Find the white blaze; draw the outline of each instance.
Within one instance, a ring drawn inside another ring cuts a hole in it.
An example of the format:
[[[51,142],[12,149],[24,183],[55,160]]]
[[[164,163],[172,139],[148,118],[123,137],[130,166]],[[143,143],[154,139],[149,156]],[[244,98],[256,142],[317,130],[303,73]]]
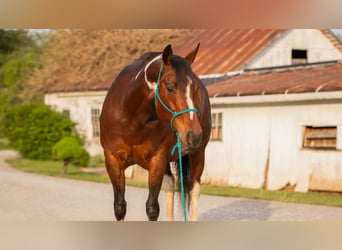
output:
[[[193,102],[191,98],[191,89],[192,79],[188,76],[187,75],[188,83],[188,84],[186,88],[186,101],[189,109],[195,108],[194,107],[194,106]],[[195,112],[189,112],[190,118],[192,121],[193,117],[193,113]]]

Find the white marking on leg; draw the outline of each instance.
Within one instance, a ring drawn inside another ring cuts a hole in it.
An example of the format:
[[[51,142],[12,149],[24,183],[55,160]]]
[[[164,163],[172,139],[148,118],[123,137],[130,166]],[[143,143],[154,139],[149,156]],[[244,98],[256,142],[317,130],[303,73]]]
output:
[[[195,108],[194,107],[194,106],[193,102],[191,98],[191,89],[192,79],[188,76],[187,75],[188,83],[188,84],[186,88],[186,101],[189,109]],[[192,121],[193,119],[193,113],[195,112],[189,112],[190,118]]]
[[[171,176],[165,175],[164,176],[163,182],[166,198],[166,219],[169,221],[173,221],[174,219],[174,180]]]
[[[198,219],[198,202],[200,194],[200,184],[197,182],[195,182],[193,187],[191,191],[190,192],[190,197],[191,201],[190,202],[191,216],[191,220],[193,221],[197,221]]]
[[[177,166],[175,162],[171,162],[170,164],[170,168],[172,175],[174,179],[174,183],[178,183],[179,174],[178,173]]]
[[[144,73],[145,81],[150,89],[154,89],[156,84],[156,82],[150,82],[147,77],[147,70],[152,63],[157,60],[162,58],[162,55],[158,55],[158,56],[154,58],[149,62],[145,65],[144,69]]]

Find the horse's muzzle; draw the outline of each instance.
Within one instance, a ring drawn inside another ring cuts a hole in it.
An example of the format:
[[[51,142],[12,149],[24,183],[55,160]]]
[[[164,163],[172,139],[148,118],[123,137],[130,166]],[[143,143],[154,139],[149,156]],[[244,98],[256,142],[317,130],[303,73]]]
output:
[[[200,134],[196,134],[192,131],[194,130],[189,130],[186,135],[186,144],[184,145],[187,152],[188,151],[192,151],[196,150],[199,146],[202,140],[202,132],[198,133]]]

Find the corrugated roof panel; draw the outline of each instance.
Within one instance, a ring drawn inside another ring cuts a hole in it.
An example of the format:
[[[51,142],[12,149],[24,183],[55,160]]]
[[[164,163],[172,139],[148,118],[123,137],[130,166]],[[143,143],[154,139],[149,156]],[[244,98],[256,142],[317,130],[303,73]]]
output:
[[[217,74],[225,74],[231,71],[234,71],[242,69],[261,52],[266,48],[286,31],[282,29],[211,29],[207,30],[197,30],[193,36],[186,38],[182,45],[174,48],[174,53],[183,56],[185,56],[194,49],[199,42],[201,43],[200,49],[192,67],[195,73],[199,76]],[[291,88],[287,88],[284,85],[285,90],[292,91],[299,91],[300,88],[305,89],[305,83],[296,85],[295,82]],[[338,42],[337,38],[331,35],[329,30],[322,30],[334,44]],[[96,85],[93,87],[102,89],[110,87],[109,82]],[[275,88],[280,92],[284,91],[275,82],[273,87],[268,87],[272,91],[276,91],[271,88]],[[255,86],[250,86],[250,92],[253,93]],[[269,84],[274,81],[272,79],[268,79],[265,75]],[[287,80],[279,78],[282,84]],[[291,80],[300,82],[301,81],[298,77],[296,80]],[[249,80],[254,81],[254,76]],[[311,80],[308,75],[306,79]],[[243,92],[247,92],[246,88]],[[328,87],[321,87],[324,89]]]
[[[221,30],[205,30],[199,31],[197,36],[190,38],[180,46],[175,48],[175,51],[184,56],[194,48],[199,41],[201,46],[193,67],[194,72],[199,75],[216,74],[224,74],[230,71],[238,70],[242,68],[254,57],[271,43],[280,34],[285,31],[281,29],[223,29]]]
[[[342,63],[337,63],[332,65],[318,65],[313,67],[297,69],[291,68],[279,72],[275,71],[271,71],[266,73],[262,73],[248,72],[214,84],[208,86],[207,88],[210,96],[234,96],[253,95],[276,94],[284,94],[312,92],[319,91],[331,91],[342,90]]]

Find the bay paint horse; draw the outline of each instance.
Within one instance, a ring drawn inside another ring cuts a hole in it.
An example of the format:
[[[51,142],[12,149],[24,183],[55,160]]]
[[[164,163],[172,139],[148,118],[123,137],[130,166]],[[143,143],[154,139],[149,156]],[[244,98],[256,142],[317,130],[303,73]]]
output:
[[[166,194],[167,220],[174,220],[173,209],[174,204],[175,180],[170,163],[178,161],[178,155],[171,152],[177,142],[177,134],[181,142],[181,148],[183,171],[184,185],[192,220],[197,220],[197,205],[200,193],[200,185],[205,159],[205,149],[210,137],[211,121],[211,114],[208,94],[205,87],[201,81],[193,72],[191,66],[199,49],[199,45],[184,58],[173,54],[171,45],[166,46],[163,52],[148,52],[124,68],[119,74],[110,88],[104,101],[100,118],[100,136],[105,158],[106,168],[112,183],[114,192],[114,213],[117,220],[124,220],[126,213],[125,188],[125,178],[124,171],[129,165],[137,164],[148,170],[148,183],[149,193],[146,204],[146,212],[149,220],[157,220],[159,216],[159,207],[158,198],[163,181]]]

